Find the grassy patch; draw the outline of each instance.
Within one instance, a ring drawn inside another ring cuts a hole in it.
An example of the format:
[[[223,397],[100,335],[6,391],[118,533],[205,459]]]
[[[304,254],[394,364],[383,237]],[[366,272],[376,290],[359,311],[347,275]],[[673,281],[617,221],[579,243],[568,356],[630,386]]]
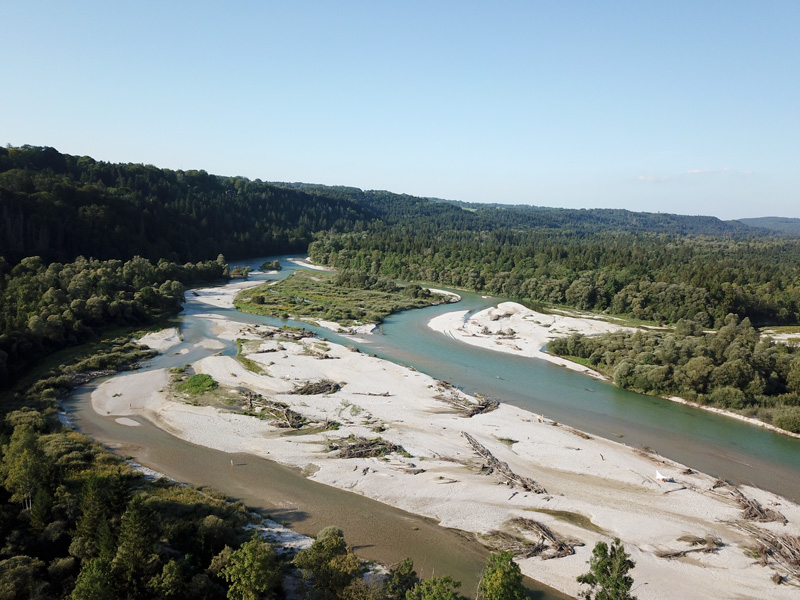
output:
[[[260,375],[265,373],[258,363],[248,358],[244,354],[244,347],[247,341],[241,338],[236,340],[237,348],[237,359],[247,370]]]
[[[549,515],[562,521],[567,522],[587,530],[599,533],[606,533],[603,529],[594,524],[588,517],[578,513],[566,511],[543,509],[534,509],[530,508],[525,510]]]
[[[368,323],[380,323],[387,315],[407,309],[427,306],[447,301],[443,296],[434,294],[427,298],[404,295],[402,291],[390,292],[363,289],[336,285],[333,274],[298,271],[274,285],[267,284],[240,292],[234,300],[235,307],[240,311],[280,318],[290,315],[297,319],[333,321],[346,326]]]
[[[192,395],[200,395],[217,388],[218,384],[209,374],[195,374],[177,384],[176,389],[178,392],[185,393]]]
[[[588,359],[583,358],[575,356],[567,355],[559,355],[559,357],[581,365],[590,368],[595,369]]]

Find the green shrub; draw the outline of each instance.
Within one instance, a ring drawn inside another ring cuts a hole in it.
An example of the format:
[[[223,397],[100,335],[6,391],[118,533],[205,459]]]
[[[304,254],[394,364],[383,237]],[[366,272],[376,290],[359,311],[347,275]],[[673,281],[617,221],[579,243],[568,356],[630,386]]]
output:
[[[793,433],[800,433],[800,407],[796,406],[786,406],[776,410],[773,417],[773,424],[777,427]]]
[[[177,391],[194,395],[198,395],[214,389],[218,387],[218,383],[208,374],[196,374],[181,382],[176,387]]]

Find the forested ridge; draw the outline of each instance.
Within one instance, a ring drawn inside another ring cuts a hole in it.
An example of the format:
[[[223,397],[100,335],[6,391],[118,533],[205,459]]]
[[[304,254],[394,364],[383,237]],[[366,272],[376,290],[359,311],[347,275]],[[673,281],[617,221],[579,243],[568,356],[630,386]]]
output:
[[[112,327],[142,325],[162,316],[179,312],[185,284],[222,279],[229,274],[223,251],[235,257],[305,251],[314,231],[342,227],[350,231],[356,221],[371,217],[371,213],[349,199],[325,198],[235,177],[216,177],[201,171],[174,171],[136,164],[113,164],[59,153],[54,148],[25,146],[20,148],[0,148],[0,386],[43,356],[61,348],[80,344]]]
[[[351,229],[356,221],[374,217],[371,213],[347,198],[320,197],[240,177],[218,177],[201,170],[176,171],[138,164],[116,164],[63,154],[52,148],[24,146],[20,148],[0,148],[0,253],[11,265],[28,256],[39,256],[46,262],[67,262],[79,256],[125,260],[137,255],[156,261],[164,259],[180,262],[214,259],[220,252],[230,259],[284,252],[304,252],[314,231],[340,228]]]

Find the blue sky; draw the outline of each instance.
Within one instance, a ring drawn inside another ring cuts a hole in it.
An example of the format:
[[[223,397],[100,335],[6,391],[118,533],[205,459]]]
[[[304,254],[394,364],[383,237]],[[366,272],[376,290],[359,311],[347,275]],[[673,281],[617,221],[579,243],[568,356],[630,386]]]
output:
[[[0,0],[0,144],[50,145],[64,152],[114,162],[136,162],[272,181],[305,181],[471,201],[570,207],[607,207],[733,218],[774,215],[800,218],[800,1],[475,2],[267,2],[60,2]]]

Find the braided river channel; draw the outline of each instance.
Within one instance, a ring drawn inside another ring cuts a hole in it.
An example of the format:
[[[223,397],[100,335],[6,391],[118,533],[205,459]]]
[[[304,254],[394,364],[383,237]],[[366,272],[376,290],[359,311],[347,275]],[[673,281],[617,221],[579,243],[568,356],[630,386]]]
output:
[[[356,347],[366,353],[414,368],[472,394],[477,393],[530,410],[583,431],[632,446],[646,447],[665,457],[737,484],[753,485],[800,503],[800,439],[780,434],[732,418],[658,398],[636,394],[545,361],[495,352],[459,342],[426,327],[431,318],[449,311],[476,312],[506,300],[455,290],[463,298],[458,303],[408,311],[388,317],[376,333],[346,337],[306,324],[254,316],[197,303],[190,291],[178,322],[185,343],[212,335],[206,322],[195,315],[217,313],[240,322],[303,326],[330,341]],[[234,477],[225,468],[230,456],[185,443],[154,427],[123,427],[92,412],[87,389],[69,406],[76,426],[87,434],[157,470],[185,482],[214,487],[253,506],[261,506],[303,533],[314,533],[326,525],[338,524],[361,555],[391,563],[411,555],[422,575],[449,573],[465,582],[461,591],[474,594],[475,574],[480,572],[485,552],[474,543],[424,520],[355,495],[325,487],[264,459],[246,458],[252,472],[248,480],[244,469]],[[147,368],[163,368],[196,360],[199,355],[159,356]],[[299,267],[280,256],[283,269],[278,275],[254,274],[251,279],[268,280],[286,277]],[[532,597],[546,599],[565,597],[530,581]],[[256,268],[264,258],[241,263]],[[224,353],[235,355],[236,347],[228,343]]]

